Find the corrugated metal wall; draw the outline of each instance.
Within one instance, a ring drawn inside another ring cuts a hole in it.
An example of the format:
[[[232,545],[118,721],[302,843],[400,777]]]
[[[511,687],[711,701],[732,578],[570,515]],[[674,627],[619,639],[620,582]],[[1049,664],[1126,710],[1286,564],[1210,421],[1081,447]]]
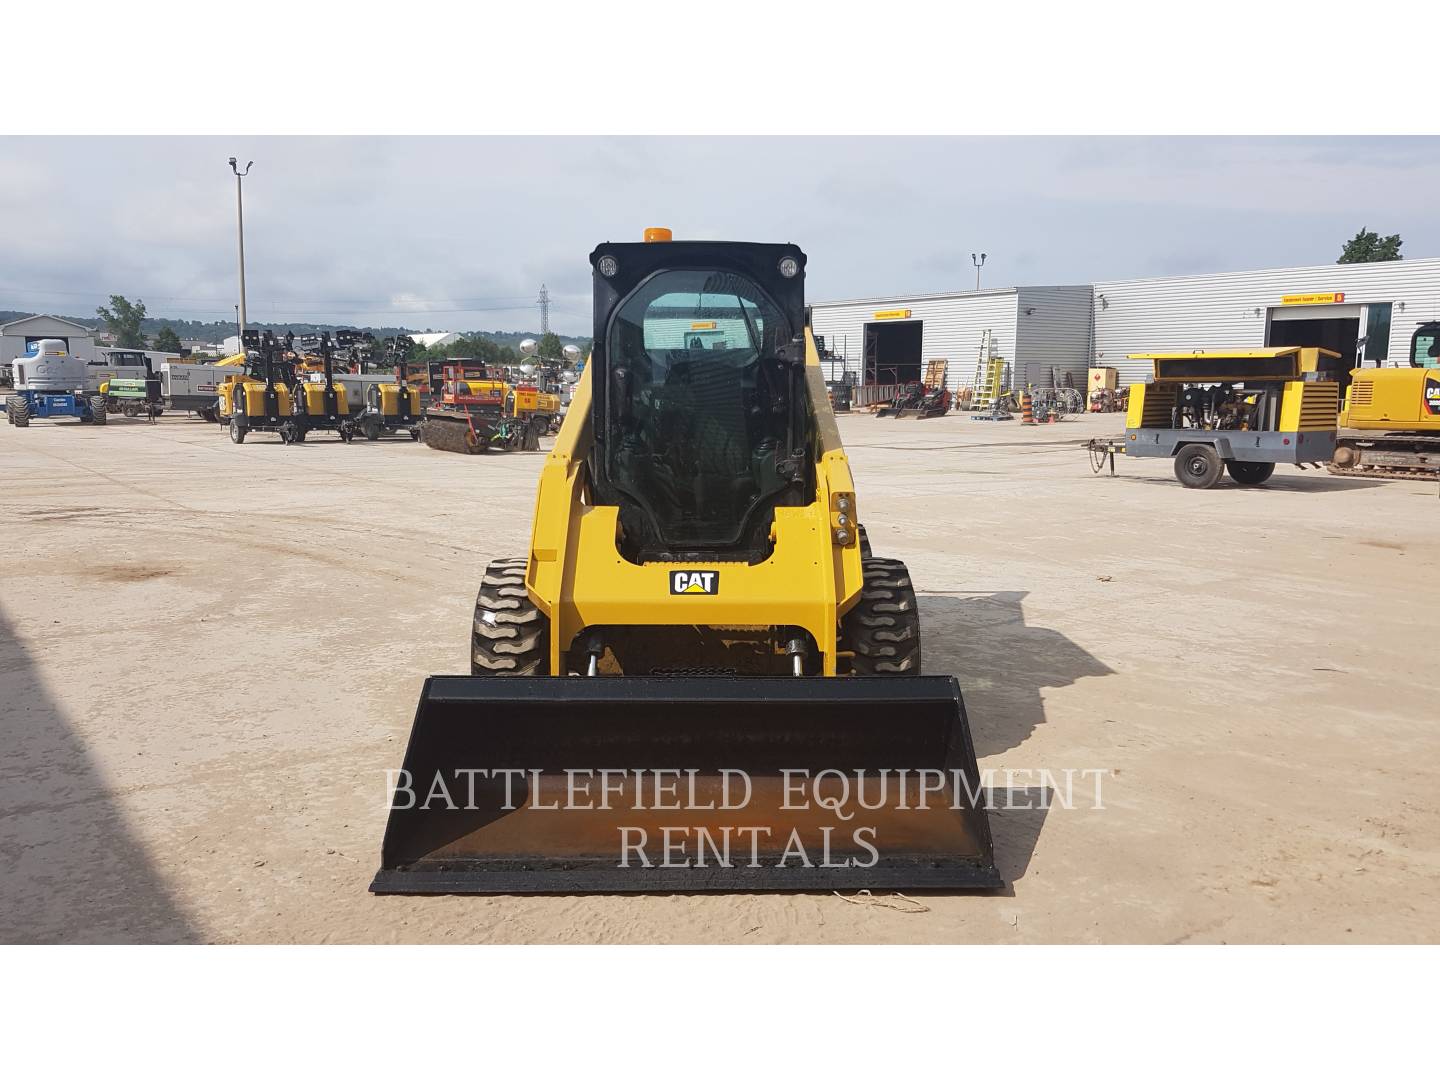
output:
[[[1409,339],[1418,321],[1440,317],[1440,259],[1417,259],[1385,263],[1335,265],[1181,277],[1107,281],[1094,284],[1095,364],[1119,368],[1121,385],[1144,380],[1150,375],[1147,362],[1125,360],[1128,353],[1195,348],[1263,347],[1269,307],[1279,307],[1283,294],[1344,291],[1346,304],[1394,302],[1388,357],[1389,365],[1407,364]],[[1323,317],[1324,305],[1312,307],[1316,318]]]
[[[812,324],[815,333],[824,336],[828,347],[846,359],[845,370],[861,378],[865,323],[873,322],[876,311],[910,308],[912,321],[923,321],[922,374],[925,362],[936,359],[948,360],[946,382],[951,391],[972,384],[984,330],[991,330],[995,344],[993,353],[1013,361],[1016,344],[1017,292],[1016,288],[912,297],[884,297],[813,305]]]
[[[1053,370],[1058,385],[1063,385],[1063,373],[1070,373],[1074,387],[1084,391],[1089,363],[1089,324],[1091,313],[1092,290],[1090,286],[1054,286],[1050,287],[1020,287],[1018,298],[1017,342],[1012,369],[1012,385],[1023,387],[1027,383],[1039,387],[1050,387]]]

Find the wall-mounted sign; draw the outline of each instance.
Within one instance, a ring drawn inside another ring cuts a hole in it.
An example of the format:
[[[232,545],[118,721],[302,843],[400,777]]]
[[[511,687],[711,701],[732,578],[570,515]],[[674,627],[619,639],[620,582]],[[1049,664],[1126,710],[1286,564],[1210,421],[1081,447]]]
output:
[[[692,322],[690,326],[690,330],[712,330],[717,328],[717,323],[712,319],[707,321],[702,321]]]
[[[1327,293],[1315,293],[1287,294],[1282,296],[1281,301],[1282,305],[1308,305],[1341,304],[1345,302],[1345,292],[1329,292]]]
[[[890,309],[874,312],[873,318],[878,321],[882,320],[905,319],[911,317],[911,309]]]

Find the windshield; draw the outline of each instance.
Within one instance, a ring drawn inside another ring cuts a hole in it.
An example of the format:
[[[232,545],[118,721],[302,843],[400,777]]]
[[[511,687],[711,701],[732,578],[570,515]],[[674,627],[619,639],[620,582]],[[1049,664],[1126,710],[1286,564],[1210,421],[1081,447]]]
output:
[[[1423,326],[1414,334],[1414,343],[1411,361],[1412,367],[1440,368],[1440,324]]]
[[[787,372],[775,355],[777,346],[789,341],[793,329],[769,296],[752,279],[729,272],[669,269],[647,279],[617,308],[608,330],[608,473],[613,483],[646,509],[665,544],[723,545],[737,541],[749,512],[787,485],[776,464],[787,455],[791,429]]]

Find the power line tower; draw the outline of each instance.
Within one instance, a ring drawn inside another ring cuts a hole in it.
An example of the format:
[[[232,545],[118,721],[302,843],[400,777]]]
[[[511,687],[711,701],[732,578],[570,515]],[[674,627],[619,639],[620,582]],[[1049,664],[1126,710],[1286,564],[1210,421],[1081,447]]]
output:
[[[541,328],[542,336],[550,332],[549,312],[550,308],[550,298],[546,286],[542,283],[537,303],[541,310]]]

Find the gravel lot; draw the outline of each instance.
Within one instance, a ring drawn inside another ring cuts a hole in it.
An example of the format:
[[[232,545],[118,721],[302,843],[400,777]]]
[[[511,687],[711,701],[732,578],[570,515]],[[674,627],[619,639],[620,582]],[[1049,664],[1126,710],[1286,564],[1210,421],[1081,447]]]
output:
[[[1440,511],[1434,484],[1346,479],[1284,467],[1264,489],[1182,490],[1164,462],[1120,461],[1118,477],[1094,477],[1076,441],[1122,428],[1118,415],[1032,428],[951,418],[904,422],[856,414],[841,419],[874,549],[909,561],[925,619],[927,671],[960,677],[982,763],[1002,786],[1034,794],[1072,770],[1105,770],[1097,809],[1093,773],[1076,784],[1069,808],[1025,809],[1026,795],[992,815],[1001,870],[1014,885],[1003,895],[921,895],[917,905],[874,906],[831,895],[417,898],[369,896],[385,814],[384,769],[398,766],[423,677],[467,670],[467,632],[476,584],[489,558],[525,552],[540,454],[460,458],[400,440],[343,445],[327,434],[293,448],[264,435],[234,447],[218,427],[186,418],[0,427],[0,941],[11,942],[893,942],[1436,941],[1440,901],[1440,741],[1437,737]]]

